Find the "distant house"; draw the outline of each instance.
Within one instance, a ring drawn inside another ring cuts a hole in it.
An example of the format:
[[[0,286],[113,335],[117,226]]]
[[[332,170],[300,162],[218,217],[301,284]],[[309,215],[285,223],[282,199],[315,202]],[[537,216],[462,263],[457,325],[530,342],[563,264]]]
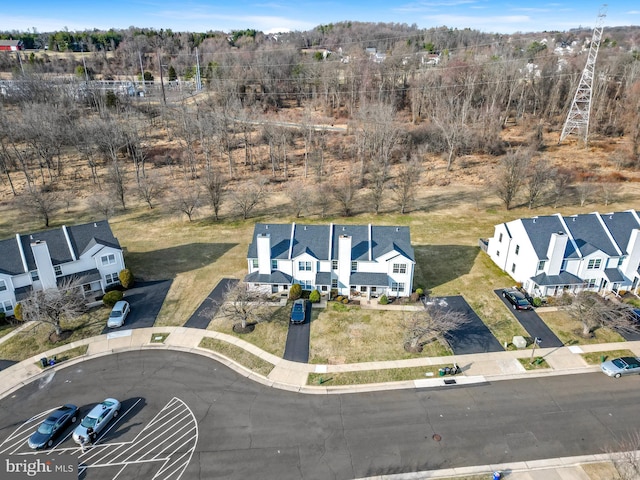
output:
[[[23,40],[0,40],[0,51],[19,51],[24,50]]]
[[[323,295],[334,289],[341,295],[349,296],[378,297],[383,294],[390,296],[409,296],[412,291],[415,260],[408,227],[361,225],[333,225],[267,224],[260,223],[255,225],[253,236],[247,255],[249,274],[244,278],[250,287],[269,293],[287,292],[293,283],[300,284],[304,290],[318,289]]]
[[[532,295],[537,296],[558,295],[564,292],[575,293],[582,290],[617,292],[621,290],[632,290],[637,293],[640,281],[640,217],[634,209],[626,211],[602,214],[596,212],[565,217],[559,214],[515,220],[495,226],[494,236],[487,241],[487,253],[494,262]]]
[[[106,288],[119,283],[119,272],[125,268],[122,250],[107,221],[100,221],[85,224],[48,230],[29,234],[16,234],[15,237],[0,241],[0,312],[12,315],[16,304],[33,290],[55,288],[70,279],[76,279],[82,286],[87,297],[103,294]]]

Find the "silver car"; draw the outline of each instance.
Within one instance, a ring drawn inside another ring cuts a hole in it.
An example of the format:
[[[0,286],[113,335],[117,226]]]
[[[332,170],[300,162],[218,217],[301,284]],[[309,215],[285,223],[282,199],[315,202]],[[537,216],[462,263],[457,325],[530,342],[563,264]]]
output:
[[[89,436],[87,429],[92,428],[95,435],[99,434],[109,423],[110,421],[118,416],[121,405],[119,401],[113,398],[108,398],[99,404],[93,407],[91,411],[85,416],[81,423],[74,431],[72,436],[74,441],[79,444],[83,443],[81,436],[85,442],[89,440]]]
[[[623,375],[640,374],[640,359],[633,357],[620,357],[602,363],[601,368],[602,372],[611,377],[619,378]]]
[[[130,311],[130,304],[126,301],[123,300],[116,302],[111,312],[106,325],[110,328],[114,328],[121,327],[124,323],[126,318]]]

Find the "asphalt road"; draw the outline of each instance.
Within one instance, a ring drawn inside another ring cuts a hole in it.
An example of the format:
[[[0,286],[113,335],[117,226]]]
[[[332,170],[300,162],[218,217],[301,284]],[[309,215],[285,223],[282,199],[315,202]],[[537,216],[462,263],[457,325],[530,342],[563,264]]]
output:
[[[543,340],[541,346],[547,348],[558,347],[562,347],[564,344],[546,324],[534,310],[529,310],[525,311],[521,310],[514,310],[511,303],[509,303],[507,299],[502,296],[502,289],[494,290],[494,291],[502,301],[510,310],[532,339],[537,337]]]
[[[628,433],[640,430],[640,417],[636,414],[640,375],[616,380],[600,374],[573,375],[498,382],[467,387],[457,386],[427,389],[339,395],[305,395],[266,387],[251,381],[205,357],[182,352],[160,351],[137,351],[111,355],[63,369],[25,387],[0,402],[0,452],[10,447],[26,453],[23,441],[14,447],[9,439],[32,416],[66,402],[76,402],[85,412],[95,403],[110,395],[124,401],[120,422],[98,442],[95,453],[85,457],[86,479],[115,479],[121,469],[118,479],[146,476],[153,465],[137,463],[139,449],[122,464],[110,465],[108,460],[120,452],[118,444],[139,444],[148,431],[170,459],[182,454],[189,459],[182,479],[345,479],[384,474],[595,453],[601,453]],[[164,411],[179,415],[180,427],[152,428],[151,422]],[[194,455],[188,456],[193,435],[189,417],[198,423]],[[74,446],[67,440],[55,447],[56,451]],[[167,435],[177,442],[162,443]],[[181,408],[167,407],[174,402]]]
[[[140,328],[147,328],[153,326],[172,282],[171,280],[159,280],[161,281],[138,282],[132,288],[125,291],[123,299],[129,302],[131,309],[122,327],[112,329],[105,327],[103,333],[108,333],[112,331]]]
[[[185,327],[194,328],[206,329],[213,317],[214,317],[220,306],[226,293],[238,283],[238,279],[223,278],[209,294],[184,325]]]

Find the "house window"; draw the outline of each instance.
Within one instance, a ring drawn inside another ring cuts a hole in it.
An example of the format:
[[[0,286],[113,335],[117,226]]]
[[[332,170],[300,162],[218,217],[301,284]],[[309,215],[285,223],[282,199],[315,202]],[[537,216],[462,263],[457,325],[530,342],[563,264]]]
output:
[[[311,271],[311,262],[305,261],[299,261],[298,263],[298,267],[299,271]]]
[[[257,269],[259,267],[258,263],[258,259],[252,259],[252,267],[253,269]]]
[[[321,291],[326,292],[328,289],[329,288],[325,285],[322,285],[321,287]]]
[[[91,285],[89,284],[83,284],[82,287],[84,292],[87,293],[91,291]]]
[[[104,266],[115,264],[116,262],[115,254],[108,254],[101,257],[101,265]]]
[[[500,251],[496,251],[496,257],[499,257],[500,255]]]
[[[337,270],[338,268],[338,260],[332,260],[332,268],[333,270]]]
[[[501,243],[503,238],[503,233],[501,233],[500,232],[498,241]]]
[[[518,255],[519,253],[519,245],[516,245],[515,250],[515,255]]]
[[[357,270],[357,261],[352,261],[351,264],[351,272],[356,272]]]
[[[585,280],[586,288],[593,288],[597,285],[596,284],[597,279],[593,278],[595,279],[589,279]]]
[[[62,276],[62,270],[60,265],[55,265],[54,268],[54,272],[56,276],[57,277]]]
[[[331,282],[331,288],[333,289],[337,289],[338,287],[338,280],[336,279],[332,279]]]
[[[514,273],[515,273],[516,268],[516,264],[514,263],[513,262],[511,270],[513,274]]]
[[[7,289],[6,282],[4,280],[0,280],[0,292],[2,291],[6,291]]]
[[[11,302],[12,301],[3,301],[5,302],[0,302],[0,312],[9,313],[13,311],[13,306]]]
[[[377,288],[374,286],[373,285],[370,289],[370,291],[373,292],[371,293],[376,292]]]
[[[625,257],[620,257],[618,260],[617,266],[620,267],[621,267],[625,259]]]
[[[276,260],[271,260],[271,269],[273,270],[277,270],[278,268],[278,261]]]
[[[567,259],[564,259],[561,265],[560,271],[565,271],[567,267],[568,261]]]
[[[540,260],[538,264],[537,270],[540,271],[544,269],[545,265],[546,262],[544,260]]]
[[[361,286],[360,288],[360,292],[364,292],[363,293],[367,292],[367,286]]]
[[[405,283],[401,282],[392,282],[391,287],[392,292],[404,292],[405,287]]]
[[[38,281],[39,279],[39,275],[37,270],[33,270],[35,271],[31,271],[30,273],[32,281]]]
[[[587,269],[599,269],[601,264],[601,259],[597,258],[599,259],[590,259],[588,263]]]
[[[393,273],[397,273],[404,274],[406,273],[406,264],[393,264]]]
[[[119,283],[118,273],[111,273],[106,275],[105,276],[105,280],[107,285],[110,285]]]

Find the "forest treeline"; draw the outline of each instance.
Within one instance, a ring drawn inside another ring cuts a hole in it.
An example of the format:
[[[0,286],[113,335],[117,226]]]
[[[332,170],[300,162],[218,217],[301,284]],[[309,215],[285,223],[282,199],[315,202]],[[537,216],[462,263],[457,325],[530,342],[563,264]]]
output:
[[[0,52],[0,69],[14,81],[0,95],[0,164],[2,183],[45,221],[63,203],[62,180],[71,174],[104,192],[92,195],[93,207],[106,215],[117,206],[124,209],[134,196],[152,207],[173,197],[173,207],[189,217],[207,199],[217,219],[222,205],[246,218],[259,206],[273,181],[287,181],[294,175],[317,178],[314,193],[293,187],[288,193],[298,207],[315,199],[315,213],[323,214],[334,207],[347,216],[353,212],[354,198],[366,198],[366,207],[377,213],[391,198],[401,212],[409,207],[420,174],[433,154],[444,159],[449,171],[460,156],[476,154],[532,162],[542,147],[543,134],[561,129],[585,65],[591,34],[589,30],[502,35],[446,28],[421,29],[409,25],[344,22],[318,27],[310,31],[268,35],[252,30],[195,34],[132,28],[119,31],[27,33],[35,47],[47,45],[47,51]],[[591,132],[604,137],[625,137],[624,147],[611,153],[619,166],[636,169],[640,164],[640,26],[605,29],[598,56],[592,95]],[[192,80],[197,68],[204,83],[202,92],[166,102],[158,98],[123,95],[120,91],[86,89],[81,86],[86,79],[159,80],[161,67],[167,81]],[[500,134],[508,123],[524,125],[530,133],[518,150]],[[329,127],[335,123],[347,124],[347,131],[338,135]],[[517,174],[527,179],[534,166]],[[87,175],[71,166],[80,161]],[[157,172],[170,171],[171,182]],[[295,128],[281,124],[293,120]],[[4,35],[19,38],[16,31]]]

